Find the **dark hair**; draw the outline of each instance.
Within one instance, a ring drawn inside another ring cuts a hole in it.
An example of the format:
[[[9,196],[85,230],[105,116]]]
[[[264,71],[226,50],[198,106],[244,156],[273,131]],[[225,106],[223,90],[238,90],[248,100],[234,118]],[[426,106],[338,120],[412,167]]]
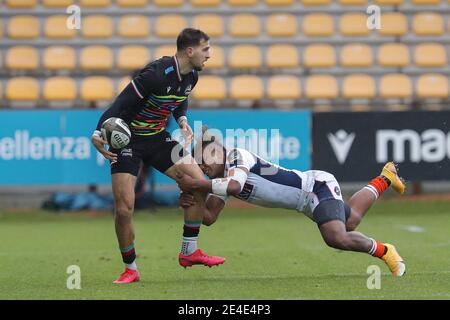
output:
[[[210,39],[208,35],[204,32],[198,29],[190,28],[184,28],[180,33],[177,38],[177,51],[180,51],[193,46],[198,46],[202,40],[208,41]]]

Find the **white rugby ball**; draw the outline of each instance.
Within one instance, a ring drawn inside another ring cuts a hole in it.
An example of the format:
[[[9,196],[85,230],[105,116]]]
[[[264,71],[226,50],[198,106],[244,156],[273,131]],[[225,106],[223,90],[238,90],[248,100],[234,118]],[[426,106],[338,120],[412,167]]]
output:
[[[111,117],[104,121],[101,127],[101,132],[104,140],[106,140],[111,147],[115,149],[119,149],[123,148],[129,144],[131,137],[131,132],[128,125],[120,118],[115,117]]]

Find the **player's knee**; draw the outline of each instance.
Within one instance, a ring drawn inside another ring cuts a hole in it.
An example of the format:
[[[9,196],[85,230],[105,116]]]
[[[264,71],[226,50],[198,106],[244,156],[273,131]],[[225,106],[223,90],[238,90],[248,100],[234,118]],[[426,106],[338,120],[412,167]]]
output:
[[[213,224],[217,221],[217,216],[215,215],[209,214],[205,214],[204,218],[203,216],[203,222],[202,220],[203,225],[210,226]]]
[[[116,205],[115,215],[116,213],[116,219],[123,220],[128,220],[132,218],[134,207],[130,202],[121,202]]]
[[[349,221],[351,220],[347,221],[346,226],[346,231],[348,232],[353,231],[357,228],[358,224],[357,222],[353,221]]]
[[[206,226],[210,226],[217,220],[208,216],[204,216],[203,219],[202,223],[204,223],[202,224]]]

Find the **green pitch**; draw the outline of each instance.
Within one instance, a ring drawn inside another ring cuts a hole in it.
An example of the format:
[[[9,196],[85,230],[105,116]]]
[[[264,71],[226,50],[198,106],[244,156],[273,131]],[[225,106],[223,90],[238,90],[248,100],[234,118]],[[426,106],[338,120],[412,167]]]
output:
[[[402,278],[392,278],[385,263],[366,254],[342,252],[327,247],[323,242],[315,224],[300,214],[284,210],[266,209],[226,209],[216,224],[210,227],[202,227],[200,234],[200,247],[210,254],[222,255],[228,259],[223,266],[211,268],[200,266],[184,269],[177,263],[182,227],[182,214],[176,209],[161,209],[155,214],[137,212],[135,223],[137,237],[136,246],[142,282],[129,285],[113,285],[112,281],[124,270],[116,242],[112,216],[93,217],[83,214],[26,213],[22,212],[0,214],[0,299],[450,299],[450,202],[385,202],[377,203],[363,221],[359,230],[381,241],[394,243],[407,264],[407,275]],[[377,264],[381,270],[381,289],[368,290],[367,285],[367,267]],[[66,289],[69,265],[79,265],[81,272],[81,289]]]

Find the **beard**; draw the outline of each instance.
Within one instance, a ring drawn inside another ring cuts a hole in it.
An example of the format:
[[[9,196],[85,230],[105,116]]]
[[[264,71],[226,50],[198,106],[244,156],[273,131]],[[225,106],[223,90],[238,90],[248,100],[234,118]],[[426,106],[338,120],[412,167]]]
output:
[[[194,66],[194,68],[193,69],[198,72],[199,72],[203,70],[203,67],[201,66]]]

